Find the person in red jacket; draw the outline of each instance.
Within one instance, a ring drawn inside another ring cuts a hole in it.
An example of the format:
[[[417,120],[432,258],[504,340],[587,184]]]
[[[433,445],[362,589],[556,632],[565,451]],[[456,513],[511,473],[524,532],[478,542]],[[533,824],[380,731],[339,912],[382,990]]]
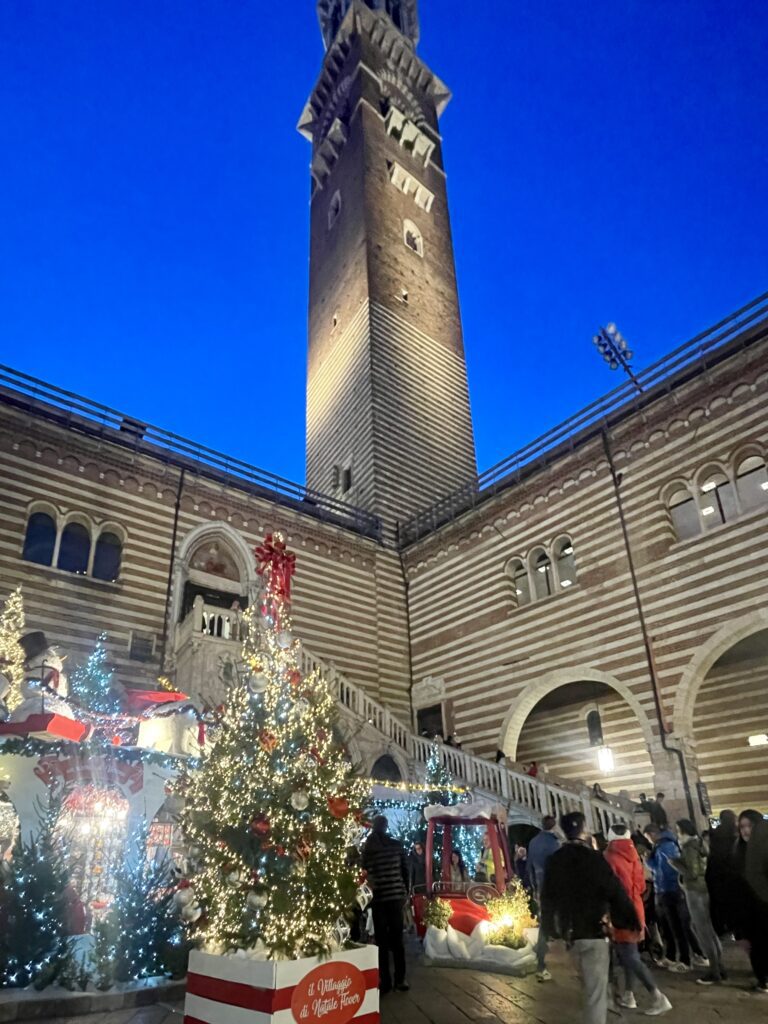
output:
[[[608,845],[604,855],[614,873],[618,878],[632,903],[640,923],[640,929],[636,932],[615,929],[613,935],[617,956],[625,975],[625,990],[619,1004],[624,1008],[635,1009],[637,1005],[633,986],[638,980],[652,997],[651,1005],[646,1011],[646,1015],[660,1015],[672,1009],[670,1001],[659,989],[649,968],[640,958],[638,944],[643,938],[645,923],[643,897],[645,882],[643,867],[627,827],[619,824],[614,824],[608,834]]]

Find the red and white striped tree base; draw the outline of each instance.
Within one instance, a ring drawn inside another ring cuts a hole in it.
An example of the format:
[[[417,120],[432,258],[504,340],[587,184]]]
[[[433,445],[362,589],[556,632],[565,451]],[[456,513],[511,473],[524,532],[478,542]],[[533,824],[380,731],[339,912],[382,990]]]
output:
[[[327,959],[309,958],[297,960],[258,960],[235,955],[219,956],[193,950],[190,956],[183,1024],[379,1024],[379,995],[378,952],[376,946],[362,946],[335,954]]]

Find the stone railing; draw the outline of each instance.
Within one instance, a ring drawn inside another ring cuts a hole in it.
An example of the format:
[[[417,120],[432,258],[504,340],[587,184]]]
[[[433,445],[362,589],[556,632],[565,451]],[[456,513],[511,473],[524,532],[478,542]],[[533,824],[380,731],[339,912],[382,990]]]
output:
[[[455,780],[481,795],[490,796],[512,808],[516,807],[537,819],[549,814],[558,817],[565,812],[579,810],[584,812],[590,831],[607,833],[612,823],[619,822],[632,825],[634,814],[616,803],[595,798],[586,786],[576,790],[527,775],[453,747],[441,745],[441,761]],[[366,722],[397,747],[411,764],[425,767],[432,751],[433,741],[417,736],[392,713],[347,679],[331,664],[326,664],[302,647],[301,666],[303,672],[316,671],[327,681],[339,705],[357,718]]]
[[[209,638],[240,643],[245,636],[246,628],[243,611],[239,609],[228,609],[205,603],[201,597],[197,597],[191,610],[177,628],[176,647],[180,647],[187,641],[194,638]]]

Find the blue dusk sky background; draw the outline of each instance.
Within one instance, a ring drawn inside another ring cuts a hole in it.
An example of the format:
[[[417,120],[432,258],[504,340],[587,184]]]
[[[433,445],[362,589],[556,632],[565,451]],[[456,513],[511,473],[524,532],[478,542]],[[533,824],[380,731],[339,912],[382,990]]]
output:
[[[304,393],[308,246],[309,146],[294,127],[319,71],[322,49],[313,0],[2,0],[0,4],[0,361],[296,480],[304,480]],[[768,288],[768,3],[702,0],[421,0],[421,56],[455,93],[442,121],[479,466],[487,467],[620,382],[593,350],[595,327],[615,319],[644,366]]]

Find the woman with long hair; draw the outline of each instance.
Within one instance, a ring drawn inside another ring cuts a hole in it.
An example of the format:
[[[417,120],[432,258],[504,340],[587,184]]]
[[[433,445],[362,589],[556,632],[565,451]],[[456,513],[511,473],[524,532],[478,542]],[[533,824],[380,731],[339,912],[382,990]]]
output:
[[[695,825],[688,819],[680,819],[677,823],[677,833],[681,857],[671,859],[670,863],[678,870],[694,932],[701,946],[704,957],[709,960],[709,968],[703,976],[697,979],[698,983],[704,985],[720,984],[726,977],[722,962],[722,947],[711,921],[709,895],[706,880],[707,856],[702,839],[698,835]]]

